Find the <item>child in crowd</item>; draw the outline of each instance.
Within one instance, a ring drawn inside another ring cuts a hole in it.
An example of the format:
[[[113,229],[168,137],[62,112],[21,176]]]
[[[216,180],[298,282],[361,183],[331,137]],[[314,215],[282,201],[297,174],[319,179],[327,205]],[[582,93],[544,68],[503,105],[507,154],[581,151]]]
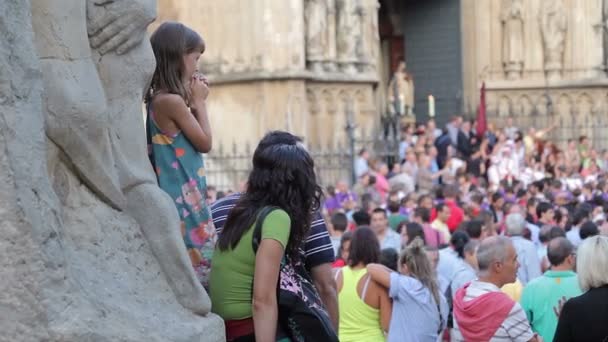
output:
[[[348,260],[349,256],[350,248],[350,244],[352,237],[352,232],[348,231],[348,232],[343,233],[342,238],[341,236],[340,244],[336,258],[336,260],[331,267],[335,268],[340,268],[345,266]]]
[[[331,224],[332,228],[330,237],[334,250],[336,257],[339,257],[339,252],[342,238],[348,226],[348,221],[347,216],[341,212],[337,212],[332,215],[331,220]]]
[[[207,99],[209,92],[207,79],[197,72],[197,64],[200,57],[205,50],[205,43],[197,33],[180,23],[165,22],[155,31],[150,40],[156,60],[156,67],[147,98],[147,137],[149,149],[149,156],[160,186],[173,200],[181,219],[181,232],[194,269],[201,283],[206,286],[215,242],[215,230],[211,221],[206,199],[207,187],[202,153],[211,151],[212,138],[207,109]]]

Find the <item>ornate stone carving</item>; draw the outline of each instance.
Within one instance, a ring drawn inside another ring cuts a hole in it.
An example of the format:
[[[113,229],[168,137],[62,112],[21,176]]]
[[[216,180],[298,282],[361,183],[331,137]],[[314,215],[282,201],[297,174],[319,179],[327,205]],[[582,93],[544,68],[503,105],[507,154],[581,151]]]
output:
[[[543,0],[540,14],[540,24],[543,43],[544,59],[544,67],[547,79],[551,80],[560,79],[562,74],[567,28],[567,16],[562,0]]]
[[[388,106],[388,114],[395,114],[401,117],[405,115],[412,116],[414,115],[414,105],[415,101],[414,94],[414,81],[411,75],[407,71],[405,62],[401,61],[398,66],[389,83],[387,91],[388,96],[387,100]]]
[[[140,100],[153,70],[154,59],[148,42],[143,43],[147,26],[156,15],[155,0],[128,0],[113,2],[99,0],[17,1],[0,2],[0,23],[9,30],[5,33],[10,42],[19,42],[19,47],[0,45],[0,67],[28,65],[25,74],[0,72],[0,145],[5,153],[0,160],[0,179],[4,185],[14,181],[10,187],[15,196],[0,196],[0,208],[11,207],[13,212],[0,211],[0,231],[5,238],[15,228],[35,242],[32,250],[21,249],[7,259],[7,265],[17,265],[19,260],[40,263],[46,270],[39,273],[36,267],[30,267],[36,278],[22,279],[39,311],[36,315],[19,319],[27,325],[10,340],[23,340],[30,324],[49,333],[31,340],[75,341],[91,339],[98,341],[219,341],[223,339],[223,328],[218,316],[209,315],[206,319],[193,314],[209,314],[210,301],[194,275],[179,232],[179,221],[174,204],[158,187],[147,159]],[[10,111],[3,110],[14,99],[25,102]],[[0,316],[12,316],[4,304]],[[20,116],[19,108],[29,108],[27,115]],[[17,306],[29,305],[16,296]],[[48,139],[42,140],[44,125]],[[29,167],[23,167],[23,160],[28,160]]]
[[[314,72],[321,72],[323,69],[323,64],[326,60],[326,53],[329,47],[328,44],[328,9],[326,0],[306,0],[305,5],[306,44],[306,57],[309,68]]]
[[[515,114],[527,117],[531,115],[533,111],[533,106],[529,96],[525,95],[521,95],[519,99],[518,104],[517,113]]]
[[[360,72],[373,72],[376,68],[377,52],[379,45],[379,34],[378,13],[379,5],[378,0],[361,0],[359,4],[360,22],[361,33],[358,40],[357,49],[358,59],[359,57],[358,68]]]
[[[502,0],[501,19],[503,29],[502,38],[502,54],[503,66],[507,79],[513,80],[521,78],[524,64],[524,33],[523,10],[523,0]]]
[[[336,26],[337,13],[336,0],[325,0],[327,4],[327,37],[328,47],[326,51],[325,61],[324,66],[325,71],[332,72],[337,71],[337,65],[336,61],[337,55],[336,37],[337,33]]]
[[[316,114],[320,112],[321,108],[321,102],[320,97],[318,93],[318,91],[314,91],[310,89],[307,89],[307,98],[309,106],[309,110],[311,114]]]
[[[498,116],[501,117],[507,117],[511,115],[511,113],[512,101],[506,96],[502,96],[499,101],[498,104]]]
[[[549,111],[550,108],[548,108],[550,98],[543,94],[537,98],[535,109],[537,114],[540,116],[546,116],[551,113]]]
[[[356,0],[336,0],[337,6],[337,57],[340,70],[348,74],[353,74],[357,71],[356,66],[357,61],[356,46],[358,40],[360,36],[360,31],[359,18],[357,12],[357,5]]]
[[[608,72],[608,0],[602,0],[602,23],[601,25],[602,29],[603,51],[603,66],[604,72]]]

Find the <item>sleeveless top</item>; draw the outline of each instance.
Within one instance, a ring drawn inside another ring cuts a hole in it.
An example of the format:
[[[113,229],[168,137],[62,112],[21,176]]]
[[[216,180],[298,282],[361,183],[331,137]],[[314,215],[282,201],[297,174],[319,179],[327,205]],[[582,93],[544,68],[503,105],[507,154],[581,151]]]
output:
[[[343,282],[342,288],[338,294],[339,306],[339,338],[341,342],[357,342],[361,341],[372,342],[384,342],[386,339],[380,321],[380,311],[366,304],[357,291],[358,282],[367,274],[367,269],[354,270],[349,267],[344,267],[341,269]],[[366,283],[362,292],[364,298],[368,284]]]
[[[206,181],[204,165],[202,154],[197,151],[183,133],[179,132],[173,135],[165,134],[156,123],[153,109],[149,106],[146,125],[149,158],[155,171],[159,186],[170,196],[178,211],[181,222],[181,233],[194,270],[200,282],[207,288],[212,256],[216,239],[216,235],[206,201]]]

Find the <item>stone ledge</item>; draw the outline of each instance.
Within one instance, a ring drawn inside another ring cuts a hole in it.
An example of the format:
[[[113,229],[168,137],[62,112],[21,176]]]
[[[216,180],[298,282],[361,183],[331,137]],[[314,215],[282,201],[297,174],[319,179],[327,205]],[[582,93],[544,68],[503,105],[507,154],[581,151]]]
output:
[[[486,81],[486,90],[491,91],[526,90],[539,89],[561,89],[584,88],[601,88],[608,87],[608,78],[590,78],[588,79],[567,80],[551,81],[546,82],[543,80],[521,80],[511,81],[507,80],[493,81]]]
[[[366,73],[360,73],[352,75],[337,72],[333,73],[328,73],[318,74],[307,71],[280,71],[276,72],[262,71],[255,71],[253,72],[244,72],[224,74],[208,75],[210,83],[219,85],[224,84],[248,82],[265,81],[296,80],[301,80],[332,83],[340,82],[361,83],[370,83],[375,84],[379,82],[377,75]]]

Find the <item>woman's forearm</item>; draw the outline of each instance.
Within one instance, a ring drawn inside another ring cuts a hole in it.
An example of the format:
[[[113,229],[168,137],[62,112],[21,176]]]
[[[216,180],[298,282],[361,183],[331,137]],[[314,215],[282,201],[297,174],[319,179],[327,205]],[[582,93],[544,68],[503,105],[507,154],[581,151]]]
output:
[[[254,301],[253,306],[253,314],[255,337],[257,342],[275,342],[278,318],[278,305],[275,298],[275,301],[264,302]]]

